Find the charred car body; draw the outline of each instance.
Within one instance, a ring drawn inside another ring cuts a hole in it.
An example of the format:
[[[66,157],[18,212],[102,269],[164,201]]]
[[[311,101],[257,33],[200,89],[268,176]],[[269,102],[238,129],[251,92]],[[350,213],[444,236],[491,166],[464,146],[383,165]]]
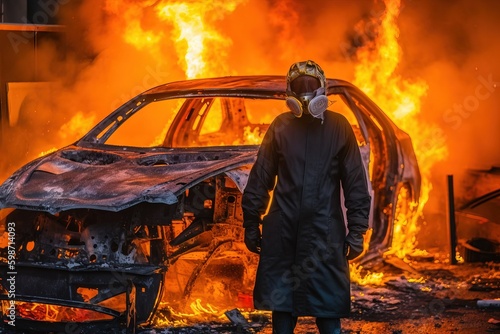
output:
[[[1,224],[1,295],[4,323],[9,322],[9,272],[16,271],[16,326],[34,329],[63,327],[73,322],[90,325],[119,325],[133,328],[138,324],[150,324],[160,302],[167,292],[186,299],[196,294],[196,282],[208,271],[220,279],[231,276],[234,291],[224,294],[233,305],[238,291],[251,286],[256,258],[244,248],[243,239],[241,196],[261,139],[271,121],[277,114],[285,112],[286,82],[283,76],[238,76],[181,81],[162,85],[142,93],[110,114],[77,142],[25,165],[6,180],[0,188]],[[390,246],[397,210],[411,210],[411,203],[419,202],[420,176],[410,139],[358,88],[342,80],[328,79],[327,96],[334,103],[329,109],[345,114],[355,131],[373,190],[373,211],[370,222],[372,231],[368,254],[376,254]],[[178,275],[174,284],[168,279],[172,268],[182,262],[188,274]],[[9,244],[9,227],[15,237]],[[9,254],[15,265],[9,269]]]

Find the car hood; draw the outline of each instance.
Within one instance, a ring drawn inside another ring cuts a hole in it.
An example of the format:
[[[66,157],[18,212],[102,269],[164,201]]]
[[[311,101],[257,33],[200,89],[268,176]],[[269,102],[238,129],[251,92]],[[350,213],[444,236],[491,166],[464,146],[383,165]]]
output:
[[[119,211],[141,202],[172,204],[177,202],[177,196],[191,186],[207,178],[224,172],[235,181],[239,188],[243,190],[248,177],[249,167],[255,160],[257,147],[203,149],[176,149],[144,152],[121,150],[84,149],[72,146],[33,161],[24,166],[7,179],[0,187],[0,208],[17,208],[46,211],[52,213],[70,209],[85,208]]]

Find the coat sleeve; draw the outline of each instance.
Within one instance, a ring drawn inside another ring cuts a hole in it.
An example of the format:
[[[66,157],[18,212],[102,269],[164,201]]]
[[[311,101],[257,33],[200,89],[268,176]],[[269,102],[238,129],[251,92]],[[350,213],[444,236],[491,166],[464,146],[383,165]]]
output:
[[[359,255],[363,250],[363,235],[368,229],[371,198],[369,191],[367,177],[355,135],[349,123],[346,119],[344,123],[345,143],[340,152],[340,174],[345,201],[344,204],[347,210],[347,225],[349,232],[345,240],[351,248],[351,253],[348,258],[353,258]]]
[[[265,212],[268,206],[270,198],[270,192],[274,189],[277,173],[278,160],[276,152],[275,124],[276,120],[268,128],[258,152],[256,161],[250,172],[248,181],[244,191],[242,200],[243,218],[243,227],[248,227],[252,225],[257,225],[261,223],[261,217]]]

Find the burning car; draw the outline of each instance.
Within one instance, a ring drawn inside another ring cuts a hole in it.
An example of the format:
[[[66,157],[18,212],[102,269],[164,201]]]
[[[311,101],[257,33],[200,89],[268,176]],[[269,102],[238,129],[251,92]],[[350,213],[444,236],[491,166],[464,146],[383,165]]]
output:
[[[188,80],[164,84],[146,91],[115,110],[75,143],[26,164],[6,180],[0,188],[0,233],[1,298],[4,324],[13,319],[9,308],[15,294],[15,319],[17,328],[56,330],[75,322],[82,326],[125,326],[130,329],[151,323],[161,300],[171,298],[182,302],[208,290],[212,292],[211,300],[219,298],[233,306],[245,299],[245,291],[252,288],[256,256],[245,249],[243,238],[241,196],[261,140],[269,124],[276,115],[285,111],[286,81],[284,76],[235,76],[229,77]],[[345,115],[354,129],[370,181],[373,205],[370,221],[371,233],[366,258],[390,247],[396,222],[410,214],[419,198],[420,174],[409,136],[397,127],[374,102],[355,86],[343,80],[328,79],[327,96],[333,104],[328,108]],[[15,278],[15,292],[8,281]]]

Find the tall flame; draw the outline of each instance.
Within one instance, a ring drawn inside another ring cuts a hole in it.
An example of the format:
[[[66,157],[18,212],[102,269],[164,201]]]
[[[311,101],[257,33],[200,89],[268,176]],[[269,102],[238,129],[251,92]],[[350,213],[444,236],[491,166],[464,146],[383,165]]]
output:
[[[129,44],[140,50],[146,50],[157,57],[161,57],[161,53],[159,50],[159,46],[164,36],[162,29],[146,29],[142,23],[142,21],[146,21],[150,18],[144,16],[150,11],[146,10],[154,6],[155,0],[137,1],[129,1],[125,2],[106,0],[104,7],[105,11],[122,19],[124,23],[121,33],[124,41]]]
[[[233,42],[216,29],[215,22],[235,10],[237,6],[245,0],[229,0],[177,1],[158,0],[154,1],[130,1],[125,3],[114,1],[107,1],[105,8],[108,12],[118,14],[125,18],[125,24],[123,36],[124,41],[140,50],[146,50],[160,59],[162,55],[161,50],[165,50],[172,42],[179,59],[179,65],[183,68],[188,79],[218,75],[230,75],[227,64],[227,51]],[[143,27],[147,25],[151,26],[150,30]],[[165,35],[164,30],[171,33]],[[171,42],[165,39],[171,37]],[[144,24],[143,21],[150,21]]]
[[[425,81],[419,80],[410,81],[403,78],[396,72],[402,53],[398,42],[399,30],[396,22],[400,12],[401,0],[385,0],[386,9],[380,18],[381,22],[377,38],[359,49],[357,54],[358,62],[355,68],[355,76],[354,83],[366,93],[394,120],[397,125],[409,134],[412,140],[422,176],[422,182],[421,195],[418,206],[414,210],[412,215],[405,215],[404,211],[396,220],[392,245],[392,250],[397,256],[402,258],[416,250],[415,237],[419,230],[417,222],[428,199],[432,186],[430,179],[430,170],[433,165],[447,156],[447,148],[444,142],[443,132],[433,124],[428,124],[418,118],[421,107],[421,100],[426,94],[428,87]],[[400,197],[403,202],[407,194],[401,193]]]
[[[171,22],[174,26],[174,33],[175,46],[180,57],[185,61],[181,64],[185,69],[187,78],[193,78],[227,74],[228,69],[224,62],[227,50],[232,41],[225,37],[214,28],[210,22],[209,17],[216,19],[221,17],[225,13],[234,11],[239,1],[230,1],[220,0],[216,1],[206,0],[198,2],[164,2],[157,7],[157,12],[161,19]]]

